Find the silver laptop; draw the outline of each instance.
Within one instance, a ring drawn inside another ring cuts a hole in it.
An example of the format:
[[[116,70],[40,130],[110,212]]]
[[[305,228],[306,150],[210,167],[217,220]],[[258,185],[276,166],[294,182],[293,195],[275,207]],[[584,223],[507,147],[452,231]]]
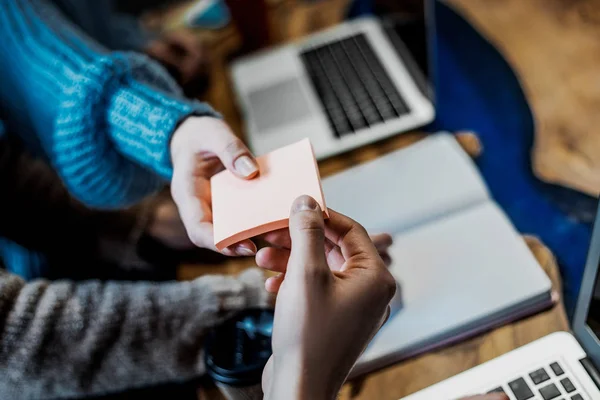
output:
[[[419,9],[381,19],[370,17],[350,21],[305,38],[295,43],[267,50],[239,60],[232,65],[231,71],[234,90],[246,124],[246,140],[255,154],[261,154],[307,137],[311,139],[317,159],[321,159],[404,132],[426,125],[434,119],[430,56],[433,38],[433,7],[425,5]]]
[[[469,370],[405,398],[407,400],[456,399],[466,395],[493,392],[505,392],[511,400],[554,400],[585,400],[600,399],[600,277],[598,273],[600,258],[600,207],[597,214],[586,266],[573,322],[573,333],[563,332],[551,334],[479,366]]]

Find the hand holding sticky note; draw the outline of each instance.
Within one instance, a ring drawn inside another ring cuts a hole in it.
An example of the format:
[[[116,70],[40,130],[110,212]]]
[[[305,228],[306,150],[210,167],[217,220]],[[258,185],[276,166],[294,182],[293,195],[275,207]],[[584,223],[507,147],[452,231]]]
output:
[[[328,218],[328,213],[323,195],[318,167],[310,141],[306,139],[279,149],[257,158],[260,173],[255,179],[243,180],[226,170],[211,178],[212,205],[215,247],[221,250],[242,240],[251,238],[264,233],[287,227],[289,222],[290,208],[295,199],[303,195],[308,195],[314,198],[324,211],[324,216]]]

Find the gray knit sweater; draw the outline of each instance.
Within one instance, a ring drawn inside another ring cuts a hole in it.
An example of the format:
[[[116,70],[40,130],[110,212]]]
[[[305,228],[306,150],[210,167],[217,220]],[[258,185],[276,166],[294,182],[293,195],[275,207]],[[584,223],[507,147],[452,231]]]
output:
[[[93,281],[83,283],[36,281],[27,284],[19,277],[0,269],[0,399],[51,399],[102,394],[129,388],[190,379],[203,374],[202,339],[207,328],[215,325],[232,311],[248,306],[264,304],[266,297],[263,287],[263,274],[252,268],[237,277],[207,276],[188,282],[156,283],[104,283]]]

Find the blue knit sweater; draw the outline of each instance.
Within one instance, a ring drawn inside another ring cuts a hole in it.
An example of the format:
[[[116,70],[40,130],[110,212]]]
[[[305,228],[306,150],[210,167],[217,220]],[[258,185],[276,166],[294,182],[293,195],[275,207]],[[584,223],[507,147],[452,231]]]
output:
[[[74,196],[91,207],[114,208],[131,204],[163,185],[171,175],[168,142],[176,124],[189,114],[214,115],[213,111],[206,105],[184,99],[179,88],[161,66],[141,55],[129,51],[139,50],[148,38],[134,18],[113,12],[113,0],[0,0],[0,134],[18,135],[30,151],[51,163]],[[28,250],[6,238],[0,238],[0,259],[10,271],[28,279],[44,276],[47,267],[44,255]]]
[[[113,208],[131,204],[162,186],[172,173],[169,149],[169,140],[177,124],[189,114],[216,115],[207,105],[185,99],[178,87],[162,67],[139,53],[107,49],[106,45],[128,49],[132,46],[119,46],[115,32],[111,31],[110,16],[100,13],[109,9],[109,1],[94,1],[0,0],[0,117],[8,133],[19,135],[29,149],[46,158],[54,167],[74,196],[91,207]],[[68,18],[69,13],[82,21],[74,21]],[[93,38],[87,33],[105,36]]]

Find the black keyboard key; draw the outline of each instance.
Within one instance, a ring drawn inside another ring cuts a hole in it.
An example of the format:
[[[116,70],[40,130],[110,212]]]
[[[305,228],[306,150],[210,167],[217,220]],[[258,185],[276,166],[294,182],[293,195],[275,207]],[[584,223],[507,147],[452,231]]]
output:
[[[493,389],[486,393],[489,393],[487,394],[492,393],[504,393],[505,395],[505,392],[503,388],[502,387],[498,387],[494,389]]]
[[[547,373],[544,368],[541,368],[537,370],[530,373],[529,375],[533,382],[537,385],[546,381],[550,379],[549,375]]]
[[[544,400],[551,400],[556,398],[560,396],[561,394],[560,390],[557,388],[555,384],[552,383],[540,389],[540,395],[542,396]]]
[[[583,398],[580,394],[576,394],[570,398],[572,399],[570,400],[584,400]]]
[[[563,387],[567,393],[570,393],[576,390],[575,386],[573,384],[569,378],[565,378],[560,381]]]
[[[508,384],[510,388],[517,400],[526,400],[532,398],[534,394],[527,384],[523,377],[512,381]]]
[[[560,365],[556,362],[550,364],[550,367],[553,371],[556,376],[560,376],[564,374],[564,371]]]
[[[327,115],[330,125],[338,137],[396,118],[409,112],[406,102],[400,94],[370,43],[363,33],[352,36],[310,49],[301,53],[301,57],[308,75]],[[341,112],[341,117],[337,111]]]

